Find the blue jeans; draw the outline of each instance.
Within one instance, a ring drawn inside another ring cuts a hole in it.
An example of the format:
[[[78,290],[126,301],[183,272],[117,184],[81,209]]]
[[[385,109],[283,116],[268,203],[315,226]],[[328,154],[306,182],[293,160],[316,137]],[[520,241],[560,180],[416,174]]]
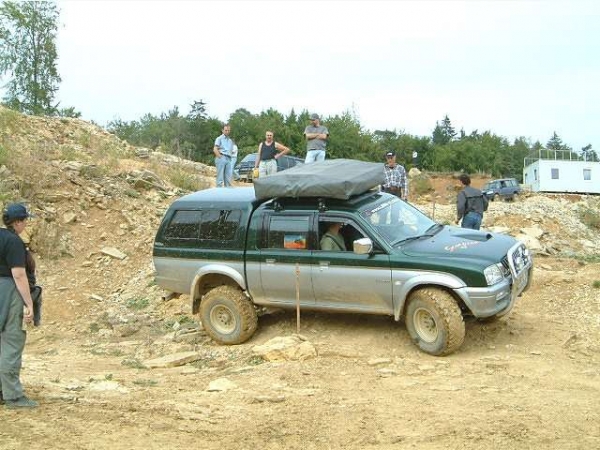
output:
[[[306,155],[305,162],[306,163],[316,162],[325,160],[325,151],[323,150],[308,150]]]
[[[232,157],[230,158],[229,175],[230,184],[233,179],[233,175],[236,163],[237,163],[237,155],[236,157]]]
[[[477,230],[479,230],[481,225],[482,219],[482,215],[476,212],[470,211],[463,218],[461,224],[462,228],[467,228]]]
[[[231,164],[231,158],[227,156],[221,156],[215,158],[215,165],[217,170],[216,181],[216,186],[221,187],[225,186],[226,187],[231,186],[232,175],[233,171],[233,167]]]

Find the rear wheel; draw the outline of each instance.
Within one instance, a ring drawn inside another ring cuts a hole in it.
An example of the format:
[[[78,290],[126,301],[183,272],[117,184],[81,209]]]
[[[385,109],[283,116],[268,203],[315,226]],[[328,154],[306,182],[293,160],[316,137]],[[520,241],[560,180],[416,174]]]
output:
[[[414,292],[409,298],[406,310],[406,326],[410,336],[421,350],[427,353],[438,356],[452,353],[462,345],[465,335],[465,326],[459,306],[453,297],[446,291],[436,288],[425,288]]]
[[[221,344],[237,344],[245,342],[253,335],[257,328],[257,315],[254,306],[242,291],[232,286],[223,285],[210,290],[204,297],[200,305],[200,316],[204,329],[212,339]]]

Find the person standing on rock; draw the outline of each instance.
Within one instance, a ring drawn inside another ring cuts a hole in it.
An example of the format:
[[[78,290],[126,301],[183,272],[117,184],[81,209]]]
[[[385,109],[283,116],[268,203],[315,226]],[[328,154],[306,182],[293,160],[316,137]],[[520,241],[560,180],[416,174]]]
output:
[[[382,187],[382,191],[390,193],[406,201],[408,197],[408,179],[406,171],[404,167],[396,162],[396,153],[393,151],[388,151],[385,156],[386,158],[386,163],[384,166],[384,175],[385,179]]]
[[[227,187],[231,185],[233,170],[231,167],[232,160],[233,146],[234,145],[233,140],[229,137],[230,131],[230,124],[225,124],[222,130],[222,134],[216,138],[214,145],[213,151],[215,155],[215,165],[217,170],[216,179],[216,187]]]
[[[460,174],[459,179],[464,188],[459,193],[457,199],[457,216],[456,225],[462,220],[461,226],[464,228],[479,230],[482,222],[483,214],[488,208],[488,200],[486,195],[479,190],[470,186],[471,182],[469,175],[465,174]]]
[[[238,153],[239,150],[237,145],[236,145],[234,141],[232,148],[230,165],[229,166],[229,175],[230,183],[234,178],[233,176],[236,163],[237,163]]]
[[[310,115],[311,125],[307,126],[304,131],[304,135],[307,141],[307,152],[305,160],[305,163],[310,163],[320,161],[324,161],[325,159],[327,140],[329,136],[329,132],[327,128],[320,124],[320,119],[319,115],[314,113]]]
[[[275,141],[274,140],[274,133],[268,130],[265,134],[265,140],[259,144],[257,157],[255,161],[255,168],[258,168],[259,172],[259,178],[271,175],[278,171],[277,160],[279,158],[283,155],[290,152],[289,148]]]
[[[25,396],[20,380],[21,362],[26,340],[26,333],[23,329],[23,322],[30,323],[34,320],[34,308],[27,273],[27,251],[24,243],[19,236],[24,230],[30,215],[23,204],[9,204],[4,211],[2,218],[7,229],[0,229],[0,394],[0,402],[4,403],[6,408],[33,408],[38,406],[37,402]]]

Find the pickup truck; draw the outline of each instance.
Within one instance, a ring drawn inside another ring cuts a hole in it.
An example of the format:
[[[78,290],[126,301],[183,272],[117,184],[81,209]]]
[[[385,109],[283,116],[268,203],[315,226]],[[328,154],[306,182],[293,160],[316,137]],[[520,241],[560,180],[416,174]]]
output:
[[[465,336],[465,316],[491,320],[510,313],[518,296],[530,286],[533,264],[532,257],[525,246],[510,236],[455,227],[436,223],[414,207],[393,195],[372,189],[345,199],[300,196],[259,199],[252,187],[208,189],[186,195],[173,202],[166,212],[155,238],[153,253],[157,284],[170,292],[189,294],[193,312],[198,315],[209,337],[222,344],[237,344],[247,341],[256,330],[260,311],[275,308],[296,308],[298,299],[300,309],[387,315],[398,321],[403,317],[410,337],[422,351],[434,355],[447,355],[461,347]],[[346,250],[321,250],[320,243],[322,237],[332,223],[339,223]]]

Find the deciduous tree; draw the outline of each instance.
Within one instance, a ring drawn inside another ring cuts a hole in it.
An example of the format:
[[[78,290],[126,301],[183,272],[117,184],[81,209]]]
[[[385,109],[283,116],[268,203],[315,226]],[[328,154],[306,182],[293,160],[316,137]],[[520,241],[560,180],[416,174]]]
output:
[[[59,16],[59,10],[54,2],[37,1],[14,2],[5,0],[0,7],[0,74],[8,74],[7,92],[4,100],[9,107],[25,113],[34,114],[55,114],[54,96],[61,80],[57,70],[57,52],[55,43]]]

